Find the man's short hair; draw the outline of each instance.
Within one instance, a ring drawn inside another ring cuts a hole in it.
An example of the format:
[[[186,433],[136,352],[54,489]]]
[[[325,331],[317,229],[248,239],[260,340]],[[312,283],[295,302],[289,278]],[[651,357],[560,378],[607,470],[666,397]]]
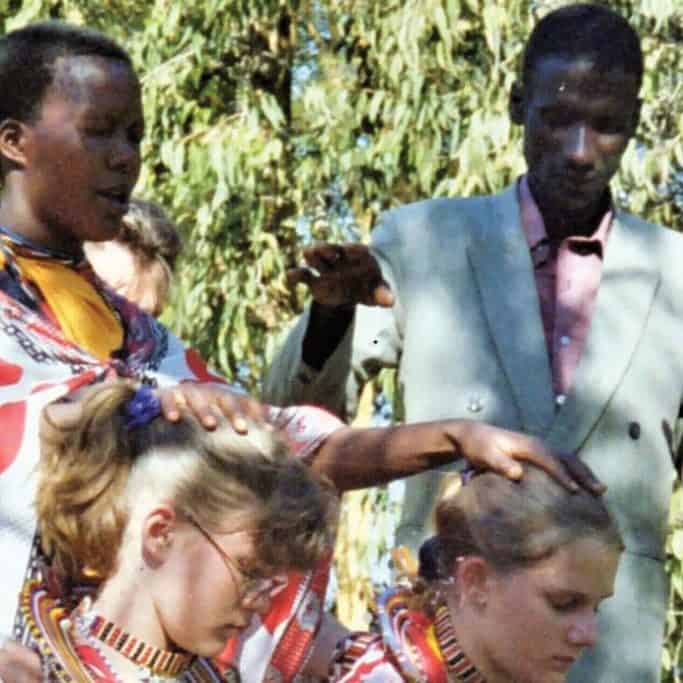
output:
[[[131,64],[130,58],[126,51],[111,39],[95,30],[55,21],[47,21],[29,25],[11,32],[0,39],[0,122],[9,118],[25,121],[33,121],[38,114],[46,91],[53,82],[55,61],[63,56],[93,56],[115,59]]]
[[[621,68],[625,73],[636,75],[638,86],[641,84],[643,72],[643,59],[639,37],[633,28],[623,17],[607,7],[601,5],[581,3],[562,7],[548,14],[540,20],[531,33],[524,52],[522,74],[524,83],[529,84],[536,64],[542,59],[555,56],[570,57],[590,57],[594,62],[597,69],[606,72]]]

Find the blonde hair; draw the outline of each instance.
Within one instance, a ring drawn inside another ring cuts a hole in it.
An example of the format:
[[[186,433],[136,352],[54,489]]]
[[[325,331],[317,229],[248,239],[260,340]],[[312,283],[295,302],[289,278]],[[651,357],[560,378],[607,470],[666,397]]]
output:
[[[177,227],[162,208],[154,202],[135,197],[130,200],[129,207],[122,220],[122,227],[116,239],[130,248],[133,253],[142,257],[148,261],[163,260],[167,267],[170,274],[174,270],[176,260],[182,248],[182,242]]]
[[[176,226],[161,207],[156,203],[138,198],[131,198],[128,210],[122,220],[122,227],[114,240],[129,250],[137,267],[138,273],[134,275],[129,286],[129,297],[138,302],[151,285],[150,279],[154,280],[156,301],[154,315],[160,313],[169,295],[176,261],[182,247],[182,241]]]
[[[121,381],[93,390],[84,400],[80,420],[68,426],[52,424],[42,437],[36,503],[38,524],[44,550],[64,578],[77,581],[93,573],[102,581],[113,573],[131,511],[131,503],[148,494],[165,498],[178,510],[217,532],[231,511],[256,510],[254,533],[261,563],[274,570],[311,568],[328,550],[336,516],[336,497],[329,485],[321,481],[291,455],[281,441],[263,426],[251,424],[247,435],[238,435],[226,422],[210,433],[188,414],[173,423],[159,416],[144,426],[130,430],[123,410],[137,390],[134,383]]]

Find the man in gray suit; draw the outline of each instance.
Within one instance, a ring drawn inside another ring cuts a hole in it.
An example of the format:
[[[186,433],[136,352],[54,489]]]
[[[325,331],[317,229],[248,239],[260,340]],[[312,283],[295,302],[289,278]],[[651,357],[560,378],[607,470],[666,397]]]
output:
[[[373,232],[372,247],[324,245],[307,251],[308,267],[293,273],[293,280],[307,282],[315,299],[288,337],[265,382],[266,399],[276,402],[319,402],[345,417],[353,415],[360,386],[384,367],[396,367],[408,421],[464,416],[541,436],[555,449],[576,451],[608,487],[607,501],[619,522],[626,544],[614,597],[601,609],[599,646],[581,659],[572,671],[570,681],[658,682],[668,588],[663,565],[668,505],[676,472],[671,434],[679,413],[683,391],[683,238],[623,212],[613,202],[608,185],[638,124],[643,63],[638,37],[626,21],[605,7],[575,4],[550,13],[535,27],[525,50],[522,77],[510,93],[511,120],[523,126],[527,174],[498,196],[429,200],[389,212]],[[430,508],[440,475],[431,472],[410,479],[397,541],[416,547],[427,534]]]

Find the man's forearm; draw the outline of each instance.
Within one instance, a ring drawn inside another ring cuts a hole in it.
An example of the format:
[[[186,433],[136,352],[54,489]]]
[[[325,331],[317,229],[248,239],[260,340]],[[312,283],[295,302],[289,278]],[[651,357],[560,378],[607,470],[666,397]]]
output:
[[[311,465],[314,470],[330,479],[340,491],[376,485],[451,463],[463,457],[476,470],[491,471],[515,480],[523,476],[525,463],[540,467],[569,491],[583,488],[598,496],[605,492],[605,487],[576,455],[556,452],[546,446],[537,438],[478,421],[454,419],[387,428],[361,429],[343,428],[331,434],[321,446]]]
[[[326,362],[334,352],[343,338],[352,322],[354,316],[355,306],[351,305],[332,307],[324,306],[314,302],[311,305],[308,324],[302,346],[302,361],[319,372]]]
[[[458,435],[464,436],[471,423],[466,420],[450,420],[448,432],[442,428],[443,422],[421,423],[394,427],[361,429],[343,428],[329,436],[313,460],[312,466],[314,470],[330,479],[339,491],[343,491],[377,485],[454,462],[463,454]]]

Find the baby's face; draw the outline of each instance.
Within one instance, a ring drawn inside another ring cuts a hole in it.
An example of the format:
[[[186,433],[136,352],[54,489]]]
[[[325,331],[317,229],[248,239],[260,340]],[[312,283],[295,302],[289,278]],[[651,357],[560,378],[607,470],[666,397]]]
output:
[[[99,241],[113,238],[117,234],[140,170],[140,144],[144,129],[140,87],[136,74],[126,62],[108,58],[88,56],[67,56],[56,60],[54,80],[47,90],[36,121],[22,124],[25,134],[24,188],[27,202],[34,218],[58,245],[79,244],[86,240]]]

